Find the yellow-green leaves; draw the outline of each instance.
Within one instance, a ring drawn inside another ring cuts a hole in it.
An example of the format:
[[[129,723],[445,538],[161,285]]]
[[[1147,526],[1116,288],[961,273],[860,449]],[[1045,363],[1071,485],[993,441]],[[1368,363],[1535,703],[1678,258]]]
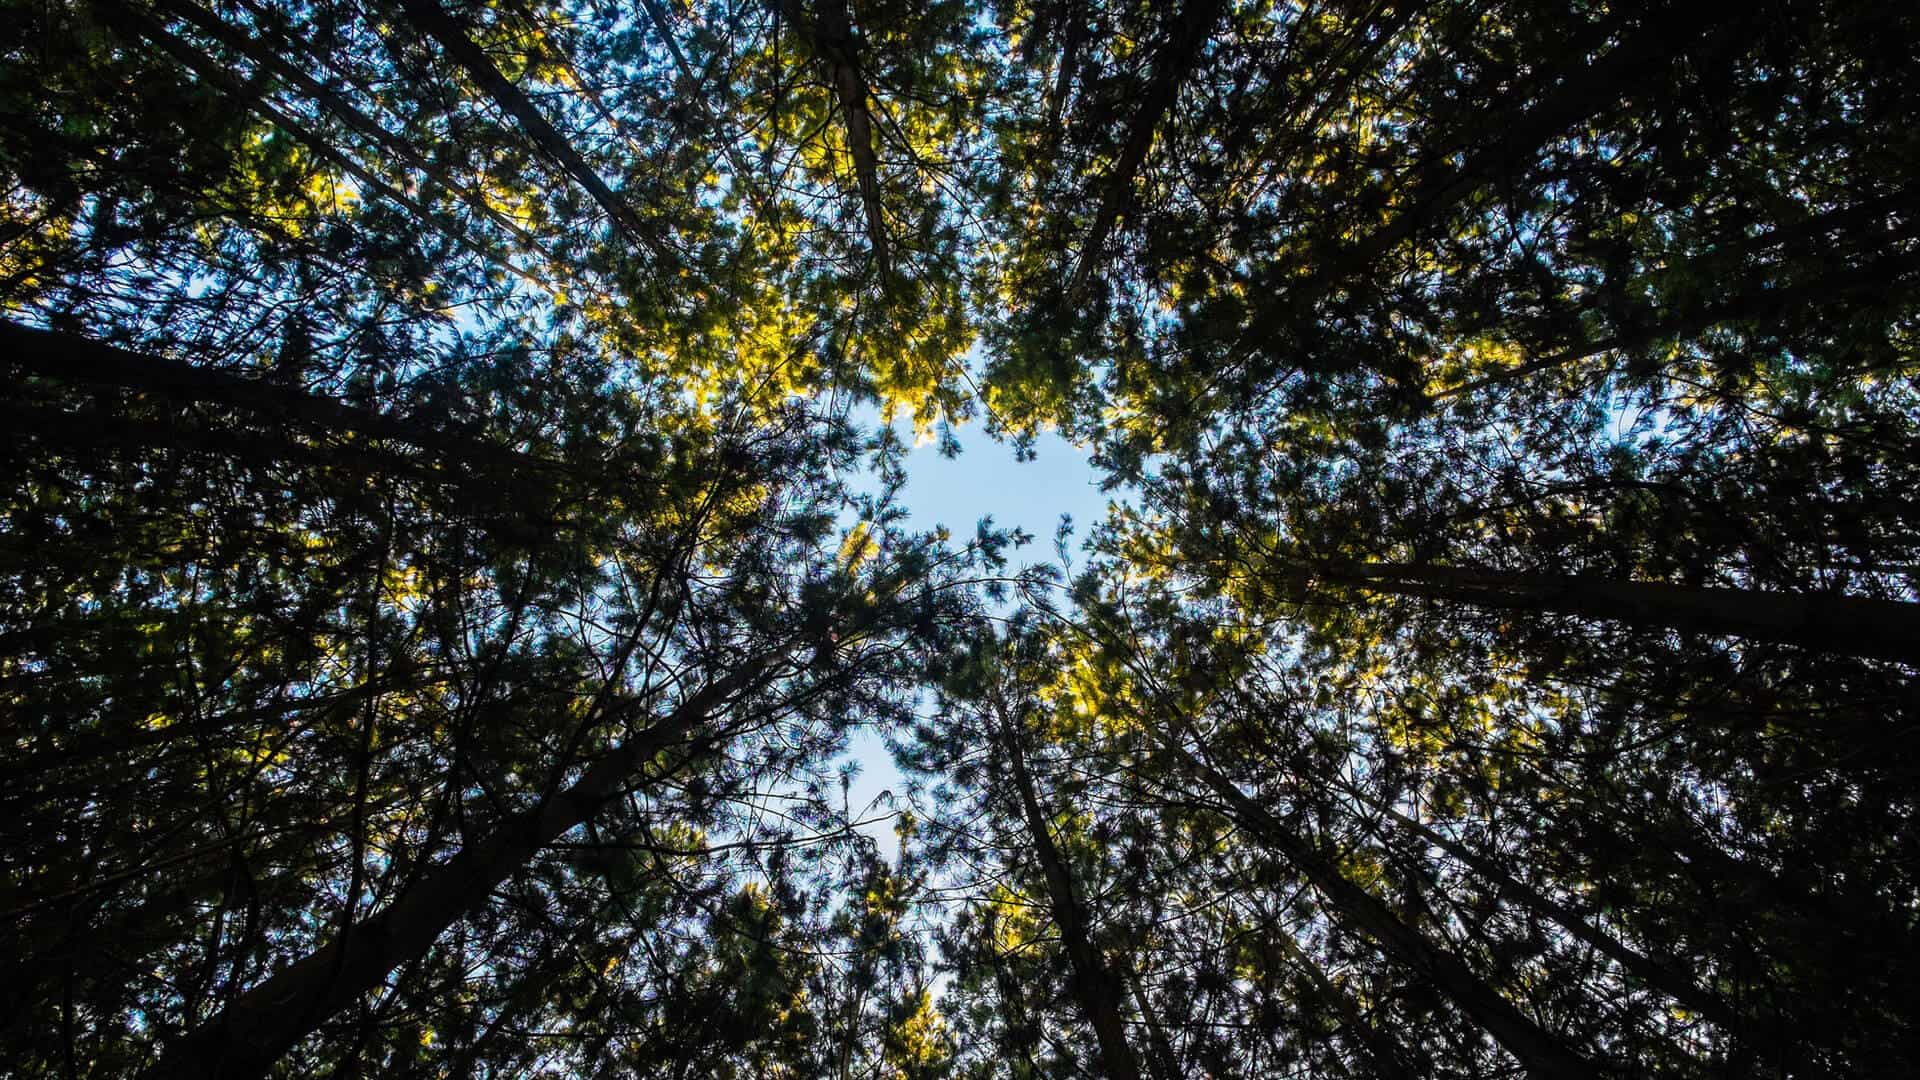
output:
[[[908,996],[898,1007],[884,1038],[882,1058],[889,1080],[921,1080],[946,1075],[946,1066],[954,1051],[953,1037],[930,992],[922,990]]]
[[[872,534],[871,526],[863,520],[848,531],[839,549],[837,560],[839,567],[850,576],[857,575],[862,568],[879,554],[879,546]]]

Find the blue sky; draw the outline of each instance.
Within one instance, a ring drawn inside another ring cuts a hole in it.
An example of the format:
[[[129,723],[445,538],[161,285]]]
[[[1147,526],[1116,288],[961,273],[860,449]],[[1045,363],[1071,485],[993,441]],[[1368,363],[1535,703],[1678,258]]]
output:
[[[1108,497],[1097,489],[1101,473],[1090,464],[1088,452],[1051,433],[1038,438],[1035,461],[1017,462],[1012,444],[993,441],[975,427],[957,432],[963,451],[954,459],[943,458],[932,445],[912,449],[905,463],[907,479],[898,502],[909,512],[908,528],[917,532],[945,524],[958,544],[971,537],[980,518],[991,515],[997,527],[1018,527],[1033,535],[1035,542],[1008,555],[1015,566],[1056,560],[1052,541],[1062,513],[1071,515],[1075,528],[1074,548],[1105,515]],[[850,805],[856,820],[884,814],[884,804],[863,811],[886,790],[903,796],[906,784],[877,733],[861,731],[853,739],[848,755],[861,768],[850,789]],[[898,853],[889,819],[864,827],[890,859]]]
[[[1098,490],[1100,473],[1089,464],[1089,452],[1049,433],[1036,442],[1037,460],[1019,463],[1010,444],[995,442],[977,431],[963,433],[961,454],[954,459],[943,458],[932,445],[913,450],[906,463],[907,481],[899,500],[910,513],[909,526],[918,530],[946,524],[957,542],[966,542],[980,519],[990,514],[999,527],[1020,527],[1035,536],[1035,545],[1022,550],[1026,562],[1053,560],[1052,539],[1061,514],[1071,514],[1079,538],[1104,515],[1108,497]]]

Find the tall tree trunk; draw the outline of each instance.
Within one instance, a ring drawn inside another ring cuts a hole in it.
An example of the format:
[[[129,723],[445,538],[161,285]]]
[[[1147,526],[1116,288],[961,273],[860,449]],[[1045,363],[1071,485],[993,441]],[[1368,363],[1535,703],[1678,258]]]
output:
[[[419,224],[435,230],[464,250],[544,290],[547,285],[536,276],[484,249],[464,232],[447,224],[414,198],[377,177],[331,142],[268,100],[264,95],[190,43],[174,34],[145,11],[118,0],[100,0],[120,20],[207,82],[297,140],[320,160],[325,161],[354,178],[364,192],[380,196],[408,210]]]
[[[1772,274],[1750,274],[1730,284],[1713,299],[1692,311],[1662,312],[1662,317],[1598,340],[1580,343],[1429,395],[1429,404],[1470,394],[1486,388],[1522,381],[1540,372],[1566,367],[1608,352],[1646,347],[1662,340],[1695,335],[1723,323],[1750,318],[1777,319],[1782,310],[1813,310],[1826,305],[1862,299],[1883,302],[1904,294],[1920,265],[1920,255],[1881,255],[1856,267],[1837,270],[1795,283],[1775,286]],[[1721,261],[1710,255],[1699,261],[1709,264]]]
[[[770,222],[778,212],[777,206],[755,181],[752,167],[738,142],[723,138],[721,148],[734,170],[732,182],[744,192],[758,214]],[[659,38],[673,60],[676,68],[689,87],[698,88],[702,82],[701,73],[695,71],[681,47],[673,31],[670,19],[660,0],[642,0],[642,5]],[[695,92],[688,95],[683,99],[699,112],[710,129],[717,132],[723,130],[723,122],[705,96]]]
[[[170,1044],[146,1077],[234,1078],[259,1076],[314,1028],[379,985],[397,968],[424,955],[445,930],[485,903],[492,891],[530,861],[541,848],[590,818],[625,790],[636,773],[657,753],[689,738],[734,696],[765,684],[775,666],[773,657],[762,657],[707,685],[664,718],[599,759],[578,782],[527,811],[509,817],[485,839],[464,848],[449,861],[426,873],[384,910],[357,923],[341,937],[239,995],[223,1012]]]
[[[1122,1013],[1122,987],[1091,940],[1090,922],[1063,855],[1054,842],[1012,720],[996,704],[990,707],[998,714],[1000,741],[1008,758],[1023,818],[1046,883],[1050,910],[1068,955],[1073,991],[1094,1030],[1103,1069],[1114,1080],[1138,1080],[1141,1074],[1138,1061],[1127,1041]]]
[[[440,5],[440,0],[401,0],[406,17],[435,42],[469,75],[496,105],[513,118],[538,149],[584,189],[606,211],[618,230],[662,261],[672,261],[672,255],[650,232],[623,198],[612,190],[572,144],[554,128],[534,103],[501,73],[486,53]]]
[[[444,464],[466,467],[496,466],[522,473],[554,470],[562,464],[370,409],[358,407],[258,378],[249,378],[169,358],[126,350],[71,333],[33,328],[0,319],[0,369],[69,384],[115,388],[182,404],[209,404],[242,409],[266,420],[297,424],[312,431],[395,440],[439,456]]]
[[[1129,969],[1123,977],[1147,1033],[1151,1070],[1157,1080],[1178,1080],[1181,1076],[1177,1056],[1162,1024],[1147,995],[1138,974]]]
[[[1070,302],[1079,297],[1102,258],[1103,249],[1127,207],[1137,174],[1144,164],[1163,121],[1177,99],[1178,94],[1222,12],[1223,0],[1189,0],[1170,19],[1169,38],[1161,48],[1143,99],[1130,124],[1118,159],[1103,182],[1104,193],[1078,257],[1078,262],[1066,294]]]
[[[1535,157],[1543,145],[1590,118],[1621,106],[1626,98],[1688,48],[1702,45],[1696,31],[1711,22],[1711,15],[1682,2],[1656,14],[1593,62],[1584,64],[1576,53],[1559,83],[1531,103],[1493,122],[1478,116],[1472,122],[1474,131],[1493,133],[1492,141],[1467,151],[1460,165],[1451,164],[1453,155],[1435,155],[1401,186],[1410,190],[1403,209],[1391,222],[1362,239],[1332,263],[1330,285],[1360,270],[1455,207],[1492,178],[1510,176],[1515,162]],[[1609,25],[1586,37],[1605,36]]]
[[[1308,880],[1324,898],[1334,919],[1374,941],[1385,953],[1419,973],[1491,1035],[1538,1080],[1573,1077],[1597,1079],[1602,1075],[1594,1064],[1561,1043],[1480,978],[1449,950],[1434,944],[1370,892],[1348,879],[1326,853],[1297,833],[1217,771],[1196,758],[1172,736],[1148,724],[1157,741],[1198,776],[1227,805],[1236,824],[1275,851]]]
[[[782,0],[777,4],[780,15],[808,34],[812,48],[821,61],[844,118],[847,142],[863,204],[869,243],[883,287],[890,287],[893,277],[891,247],[885,223],[870,107],[871,89],[863,74],[860,47],[845,0],[825,0],[814,13],[797,0]]]
[[[1059,145],[1064,133],[1062,122],[1065,103],[1071,93],[1081,45],[1086,32],[1086,15],[1069,5],[1058,17],[1065,21],[1052,88],[1047,98],[1041,140],[1044,149],[1037,167],[1035,191],[1044,196],[1057,169]]]
[[[1413,1080],[1413,1075],[1403,1063],[1399,1049],[1389,1035],[1367,1022],[1350,994],[1334,983],[1316,961],[1283,929],[1277,929],[1274,938],[1291,961],[1305,973],[1321,995],[1333,1004],[1340,1015],[1343,1031],[1365,1063],[1370,1075],[1385,1080]]]
[[[458,195],[470,207],[530,249],[538,249],[538,240],[515,222],[490,206],[480,192],[453,180],[405,141],[392,133],[312,75],[287,59],[282,53],[201,8],[195,0],[160,0],[159,8],[182,19],[247,58],[264,71],[269,71],[310,96],[355,132],[362,135],[445,190]],[[561,270],[565,268],[549,259],[549,265]]]
[[[1920,662],[1920,603],[1831,594],[1788,593],[1575,576],[1518,573],[1461,566],[1386,563],[1328,562],[1294,570],[1283,587],[1301,586],[1297,598],[1310,599],[1316,590],[1314,581],[1373,592],[1446,600],[1483,608],[1543,612],[1617,621],[1640,626],[1728,636],[1799,646],[1810,650],[1914,663]]]
[[[1739,1037],[1760,1046],[1764,1041],[1722,999],[1698,987],[1689,979],[1635,951],[1590,923],[1585,917],[1519,880],[1498,864],[1439,831],[1391,807],[1365,800],[1368,805],[1427,842],[1441,849],[1496,887],[1501,893],[1539,917],[1560,925],[1577,939],[1620,965],[1628,974]],[[1348,792],[1365,799],[1350,787]]]
[[[1365,12],[1355,16],[1356,24],[1346,44],[1334,54],[1335,63],[1313,69],[1312,94],[1276,126],[1251,160],[1277,163],[1281,168],[1323,129],[1329,110],[1350,103],[1356,83],[1374,72],[1373,61],[1403,32],[1413,19],[1434,4],[1434,0],[1388,0],[1372,3],[1362,0]],[[1348,48],[1356,46],[1359,51],[1348,53]]]
[[[1391,249],[1429,227],[1488,183],[1512,175],[1514,163],[1538,154],[1539,147],[1583,121],[1621,106],[1625,93],[1661,71],[1688,47],[1707,49],[1696,32],[1710,16],[1695,6],[1678,4],[1652,17],[1592,63],[1579,62],[1584,53],[1603,44],[1621,25],[1617,17],[1584,33],[1570,50],[1575,62],[1565,66],[1566,75],[1531,101],[1493,117],[1475,116],[1472,131],[1494,133],[1492,138],[1457,154],[1433,154],[1396,187],[1407,193],[1395,218],[1355,241],[1332,247],[1314,260],[1312,276],[1287,286],[1284,295],[1263,307],[1248,326],[1247,344],[1255,348],[1287,319],[1305,313],[1313,303],[1356,275],[1362,274]]]
[[[16,942],[19,958],[0,965],[0,1015],[12,997],[29,995],[41,983],[60,973],[72,958],[110,953],[113,961],[137,966],[143,956],[172,942],[158,933],[171,919],[192,914],[196,903],[209,897],[226,898],[238,887],[257,888],[260,877],[293,877],[312,863],[302,857],[327,835],[320,826],[281,830],[269,845],[261,835],[244,835],[223,841],[201,844],[123,870],[80,882],[72,888],[0,915]],[[128,880],[153,883],[136,893],[109,894],[107,890]],[[138,903],[96,918],[109,901],[139,895]],[[164,876],[190,872],[217,857],[223,862],[216,870],[197,872],[183,880]],[[395,801],[390,797],[373,804],[383,810]],[[271,874],[266,869],[282,863],[288,868]],[[262,841],[250,854],[241,850],[255,841]]]

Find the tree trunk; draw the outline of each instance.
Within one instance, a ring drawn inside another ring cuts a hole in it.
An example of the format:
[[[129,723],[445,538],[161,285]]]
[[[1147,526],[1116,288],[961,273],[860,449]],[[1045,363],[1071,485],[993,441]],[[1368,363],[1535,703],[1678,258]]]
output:
[[[1130,125],[1120,155],[1104,183],[1105,192],[1079,254],[1077,265],[1066,294],[1070,302],[1079,297],[1097,266],[1110,235],[1124,213],[1136,176],[1146,160],[1162,121],[1174,105],[1180,89],[1222,12],[1222,0],[1190,0],[1171,18],[1170,35],[1155,62],[1152,77]]]
[[[811,13],[797,0],[781,0],[778,13],[808,34],[810,45],[824,65],[828,80],[842,111],[846,128],[846,137],[864,209],[869,243],[884,288],[891,285],[893,270],[880,190],[871,111],[868,104],[872,92],[861,70],[860,46],[852,27],[851,14],[843,0],[826,0],[817,14]]]
[[[1124,978],[1147,1033],[1151,1071],[1157,1080],[1180,1080],[1181,1076],[1177,1056],[1161,1022],[1156,1014],[1137,974],[1129,970]]]
[[[551,124],[530,99],[500,72],[485,52],[440,5],[439,0],[401,0],[408,19],[435,41],[497,106],[513,118],[538,149],[588,192],[609,215],[618,230],[663,261],[672,261],[671,253],[653,238],[629,205],[603,181],[579,152]]]
[[[243,409],[267,420],[297,424],[316,431],[396,440],[440,456],[445,465],[496,466],[519,472],[553,470],[563,464],[326,397],[169,358],[125,350],[75,334],[31,328],[0,319],[0,366],[16,373],[65,383],[119,389],[184,404],[210,404]]]
[[[537,240],[516,223],[489,205],[481,194],[470,187],[455,182],[403,139],[398,138],[326,85],[283,57],[282,53],[266,45],[198,6],[195,0],[161,0],[161,9],[178,17],[251,60],[255,64],[308,94],[354,131],[368,139],[439,186],[460,196],[466,204],[532,250],[538,247]]]
[[[1274,939],[1295,965],[1304,971],[1323,997],[1330,1001],[1340,1014],[1343,1030],[1373,1076],[1387,1080],[1412,1080],[1412,1074],[1403,1063],[1398,1048],[1389,1036],[1366,1021],[1350,994],[1335,984],[1317,962],[1302,949],[1289,933],[1277,928]]]
[[[1383,563],[1318,564],[1313,570],[1323,582],[1381,593],[1448,600],[1477,607],[1554,613],[1678,631],[1732,636],[1803,647],[1811,650],[1912,663],[1920,662],[1920,603],[1831,594],[1788,593],[1574,576],[1514,573],[1460,566]]]
[[[1536,915],[1563,927],[1577,939],[1620,965],[1624,971],[1730,1032],[1757,1044],[1758,1040],[1736,1013],[1720,998],[1699,988],[1689,979],[1644,956],[1592,925],[1585,917],[1520,881],[1491,859],[1486,858],[1435,829],[1392,808],[1369,804],[1425,841],[1441,849],[1498,888],[1501,893]]]
[[[316,158],[331,164],[354,178],[365,192],[380,196],[408,210],[419,224],[434,229],[464,250],[542,289],[548,288],[538,277],[487,251],[461,231],[448,225],[415,199],[372,174],[328,140],[276,106],[226,68],[168,29],[145,12],[116,0],[102,0],[108,9],[156,46],[206,81],[302,143]]]
[[[1370,266],[1394,247],[1428,227],[1492,179],[1511,175],[1514,162],[1536,154],[1543,144],[1588,119],[1621,105],[1625,92],[1642,84],[1690,46],[1706,49],[1697,32],[1709,17],[1704,10],[1682,4],[1647,19],[1647,23],[1590,64],[1580,61],[1585,52],[1602,44],[1618,25],[1617,19],[1589,29],[1569,51],[1574,59],[1565,78],[1531,102],[1494,117],[1475,117],[1473,131],[1497,133],[1491,142],[1463,149],[1465,161],[1453,166],[1454,154],[1435,154],[1395,186],[1408,193],[1394,219],[1356,241],[1322,253],[1310,278],[1286,288],[1287,295],[1266,306],[1249,327],[1248,338],[1256,344],[1272,333],[1280,320],[1307,310],[1307,306]]]
[[[1204,781],[1226,803],[1239,826],[1271,847],[1321,892],[1335,919],[1374,941],[1385,953],[1416,971],[1484,1028],[1538,1080],[1572,1077],[1598,1079],[1601,1074],[1591,1062],[1559,1042],[1474,973],[1450,951],[1433,943],[1373,894],[1348,879],[1328,856],[1217,772],[1196,758],[1170,736],[1149,725],[1156,739]]]
[[[1785,285],[1773,285],[1770,275],[1748,275],[1744,281],[1732,284],[1716,299],[1693,311],[1662,313],[1665,317],[1599,340],[1579,343],[1506,369],[1484,375],[1426,397],[1430,404],[1478,392],[1485,388],[1518,382],[1538,373],[1572,365],[1611,351],[1646,347],[1662,340],[1696,335],[1719,324],[1749,318],[1777,320],[1782,310],[1810,310],[1829,304],[1862,298],[1880,302],[1905,293],[1907,279],[1920,269],[1920,257],[1908,255],[1884,255],[1851,269],[1826,273],[1808,280]],[[1719,260],[1710,254],[1699,261],[1708,265]]]
[[[623,792],[637,771],[658,752],[687,738],[738,693],[765,684],[774,660],[765,656],[704,687],[666,717],[598,760],[578,782],[525,812],[511,816],[487,838],[462,849],[453,858],[426,873],[384,910],[358,923],[339,938],[239,995],[223,1012],[170,1044],[146,1077],[239,1078],[259,1075],[322,1022],[382,983],[393,970],[424,955],[444,931],[487,901],[492,892],[552,841],[587,820]]]
[[[1541,146],[1582,122],[1621,105],[1624,98],[1688,47],[1701,44],[1695,32],[1712,17],[1681,3],[1658,15],[1592,63],[1581,63],[1578,56],[1564,79],[1539,99],[1498,123],[1476,122],[1475,129],[1498,134],[1492,144],[1470,152],[1459,167],[1449,165],[1450,157],[1436,157],[1413,180],[1406,210],[1346,253],[1337,265],[1356,270],[1367,265],[1459,203],[1490,177],[1510,175],[1514,161],[1536,156]]]
[[[770,222],[779,212],[755,181],[752,168],[738,143],[729,139],[723,139],[721,148],[735,172],[733,181],[746,195],[757,213]],[[659,38],[673,60],[676,69],[689,86],[697,87],[701,82],[701,74],[695,71],[673,33],[668,14],[659,0],[642,0],[642,5]],[[684,99],[698,111],[711,130],[723,131],[722,122],[704,96],[693,92]]]
[[[1018,738],[1008,717],[1000,715],[1001,741],[1008,756],[1022,813],[1036,855],[1041,865],[1049,896],[1049,906],[1068,955],[1073,990],[1094,1031],[1104,1071],[1115,1080],[1138,1080],[1141,1074],[1138,1061],[1126,1039],[1121,1010],[1121,988],[1091,940],[1089,920],[1062,854],[1054,843]]]

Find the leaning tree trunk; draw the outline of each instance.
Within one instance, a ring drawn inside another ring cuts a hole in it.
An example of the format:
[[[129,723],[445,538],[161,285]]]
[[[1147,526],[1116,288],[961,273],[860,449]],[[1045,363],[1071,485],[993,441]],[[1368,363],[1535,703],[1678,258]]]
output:
[[[1124,978],[1147,1033],[1151,1070],[1158,1080],[1178,1080],[1181,1076],[1177,1057],[1163,1025],[1153,1008],[1137,973],[1128,970]]]
[[[1602,1075],[1592,1062],[1565,1046],[1475,974],[1456,955],[1430,941],[1373,894],[1347,878],[1324,852],[1187,750],[1166,733],[1149,726],[1159,743],[1196,774],[1227,804],[1237,825],[1276,851],[1321,893],[1335,919],[1374,941],[1384,952],[1419,973],[1484,1029],[1539,1080],[1575,1077],[1596,1080]]]
[[[845,0],[827,0],[811,12],[798,0],[781,0],[770,5],[776,13],[803,30],[819,59],[842,112],[849,155],[853,164],[865,218],[869,244],[883,287],[891,288],[893,264],[880,187],[871,108],[872,91],[863,72],[861,50]]]
[[[1000,716],[1001,741],[1007,753],[1023,817],[1034,851],[1041,865],[1049,897],[1049,906],[1069,958],[1072,989],[1094,1030],[1100,1058],[1107,1075],[1118,1080],[1138,1080],[1141,1074],[1137,1058],[1126,1039],[1121,1011],[1123,990],[1092,942],[1089,919],[1064,858],[1052,838],[1018,737],[1005,715]]]
[[[244,81],[231,69],[186,40],[172,33],[157,19],[143,9],[118,0],[100,0],[122,32],[146,38],[154,47],[174,58],[205,81],[305,146],[319,160],[329,163],[354,178],[365,194],[376,195],[408,210],[416,223],[430,227],[464,250],[542,289],[546,285],[536,276],[508,261],[494,256],[462,230],[447,224],[411,195],[374,175],[331,141],[289,113],[273,104],[256,86]]]
[[[605,210],[618,230],[664,263],[673,261],[673,255],[649,230],[626,201],[605,182],[572,144],[555,129],[535,103],[502,73],[487,54],[441,6],[439,0],[401,0],[405,15],[422,33],[433,40],[478,85],[497,106],[511,116],[536,147],[585,190]]]
[[[1476,118],[1475,129],[1493,136],[1477,147],[1467,147],[1462,154],[1433,155],[1397,185],[1406,194],[1401,209],[1389,222],[1347,246],[1328,253],[1305,282],[1289,291],[1297,296],[1317,298],[1364,271],[1394,247],[1432,225],[1476,193],[1512,174],[1515,163],[1537,157],[1542,146],[1582,123],[1623,106],[1628,89],[1663,71],[1689,46],[1702,47],[1699,32],[1709,17],[1687,5],[1681,5],[1635,30],[1627,27],[1620,42],[1590,63],[1573,66],[1556,84],[1525,103],[1494,118]],[[1575,51],[1596,46],[1622,26],[1618,18],[1587,29]],[[1256,323],[1256,340],[1265,328]]]
[[[1143,166],[1165,116],[1173,107],[1184,84],[1222,12],[1221,0],[1187,0],[1180,10],[1170,15],[1166,25],[1167,38],[1161,47],[1142,100],[1128,128],[1123,147],[1113,167],[1104,180],[1101,201],[1080,249],[1078,262],[1065,294],[1069,303],[1080,303],[1086,286],[1101,260],[1104,248],[1132,199],[1135,179]]]
[[[197,0],[161,0],[160,9],[177,17],[250,59],[261,71],[269,71],[307,94],[343,123],[443,189],[459,196],[470,209],[508,233],[528,249],[540,249],[539,240],[506,215],[489,204],[481,192],[454,179],[405,140],[396,136],[341,95],[291,61],[269,43],[238,28],[200,6]]]
[[[1505,896],[1542,919],[1558,924],[1578,940],[1618,964],[1623,971],[1733,1034],[1755,1045],[1774,1045],[1778,1039],[1764,1038],[1720,997],[1700,988],[1687,977],[1634,950],[1592,924],[1586,917],[1519,880],[1497,863],[1422,822],[1369,800],[1373,807],[1426,842],[1440,848],[1494,886]]]
[[[0,319],[0,369],[71,385],[111,388],[181,404],[206,404],[242,410],[259,418],[339,436],[355,435],[401,442],[439,457],[444,464],[466,468],[486,466],[525,472],[541,472],[564,468],[564,464],[368,408],[359,407],[259,378],[251,378],[174,359],[122,349],[77,334],[33,328]]]
[[[551,841],[586,821],[621,794],[643,765],[662,750],[686,739],[737,694],[765,684],[774,666],[772,657],[762,657],[701,689],[666,717],[596,762],[579,781],[527,811],[512,816],[486,838],[467,847],[417,881],[384,910],[352,926],[342,936],[238,996],[222,1012],[169,1045],[147,1077],[233,1078],[258,1076],[320,1024],[382,983],[393,970],[424,955],[443,932],[486,902],[493,891]]]
[[[1281,930],[1273,936],[1289,959],[1306,974],[1322,997],[1331,1002],[1340,1015],[1343,1031],[1373,1076],[1387,1080],[1413,1080],[1413,1075],[1403,1063],[1400,1051],[1389,1034],[1380,1030],[1366,1020],[1352,996],[1336,984],[1317,962],[1302,949],[1289,933]]]
[[[1638,626],[1729,636],[1799,646],[1811,650],[1912,663],[1920,662],[1920,603],[1831,594],[1790,593],[1576,576],[1519,573],[1459,566],[1382,563],[1315,563],[1281,573],[1281,587],[1295,599],[1308,600],[1325,584],[1387,594],[1446,600],[1477,607],[1559,614],[1623,622]]]
[[[1571,366],[1608,352],[1645,348],[1665,339],[1692,336],[1723,323],[1761,317],[1776,317],[1781,310],[1830,311],[1828,306],[1864,300],[1871,303],[1904,294],[1920,264],[1920,258],[1912,255],[1879,255],[1851,269],[1825,271],[1809,280],[1779,284],[1776,272],[1750,273],[1731,279],[1732,269],[1718,269],[1729,261],[1716,250],[1696,260],[1689,270],[1702,276],[1717,275],[1724,284],[1712,300],[1689,310],[1663,310],[1645,322],[1603,338],[1570,344],[1562,349],[1427,395],[1429,404],[1465,396],[1487,388],[1519,382],[1541,372]],[[1852,220],[1859,208],[1849,208],[1814,220],[1818,223]],[[1867,204],[1887,214],[1897,201],[1888,198]],[[1800,232],[1808,223],[1775,231],[1791,234]],[[1868,243],[1883,244],[1892,237],[1876,237]]]

